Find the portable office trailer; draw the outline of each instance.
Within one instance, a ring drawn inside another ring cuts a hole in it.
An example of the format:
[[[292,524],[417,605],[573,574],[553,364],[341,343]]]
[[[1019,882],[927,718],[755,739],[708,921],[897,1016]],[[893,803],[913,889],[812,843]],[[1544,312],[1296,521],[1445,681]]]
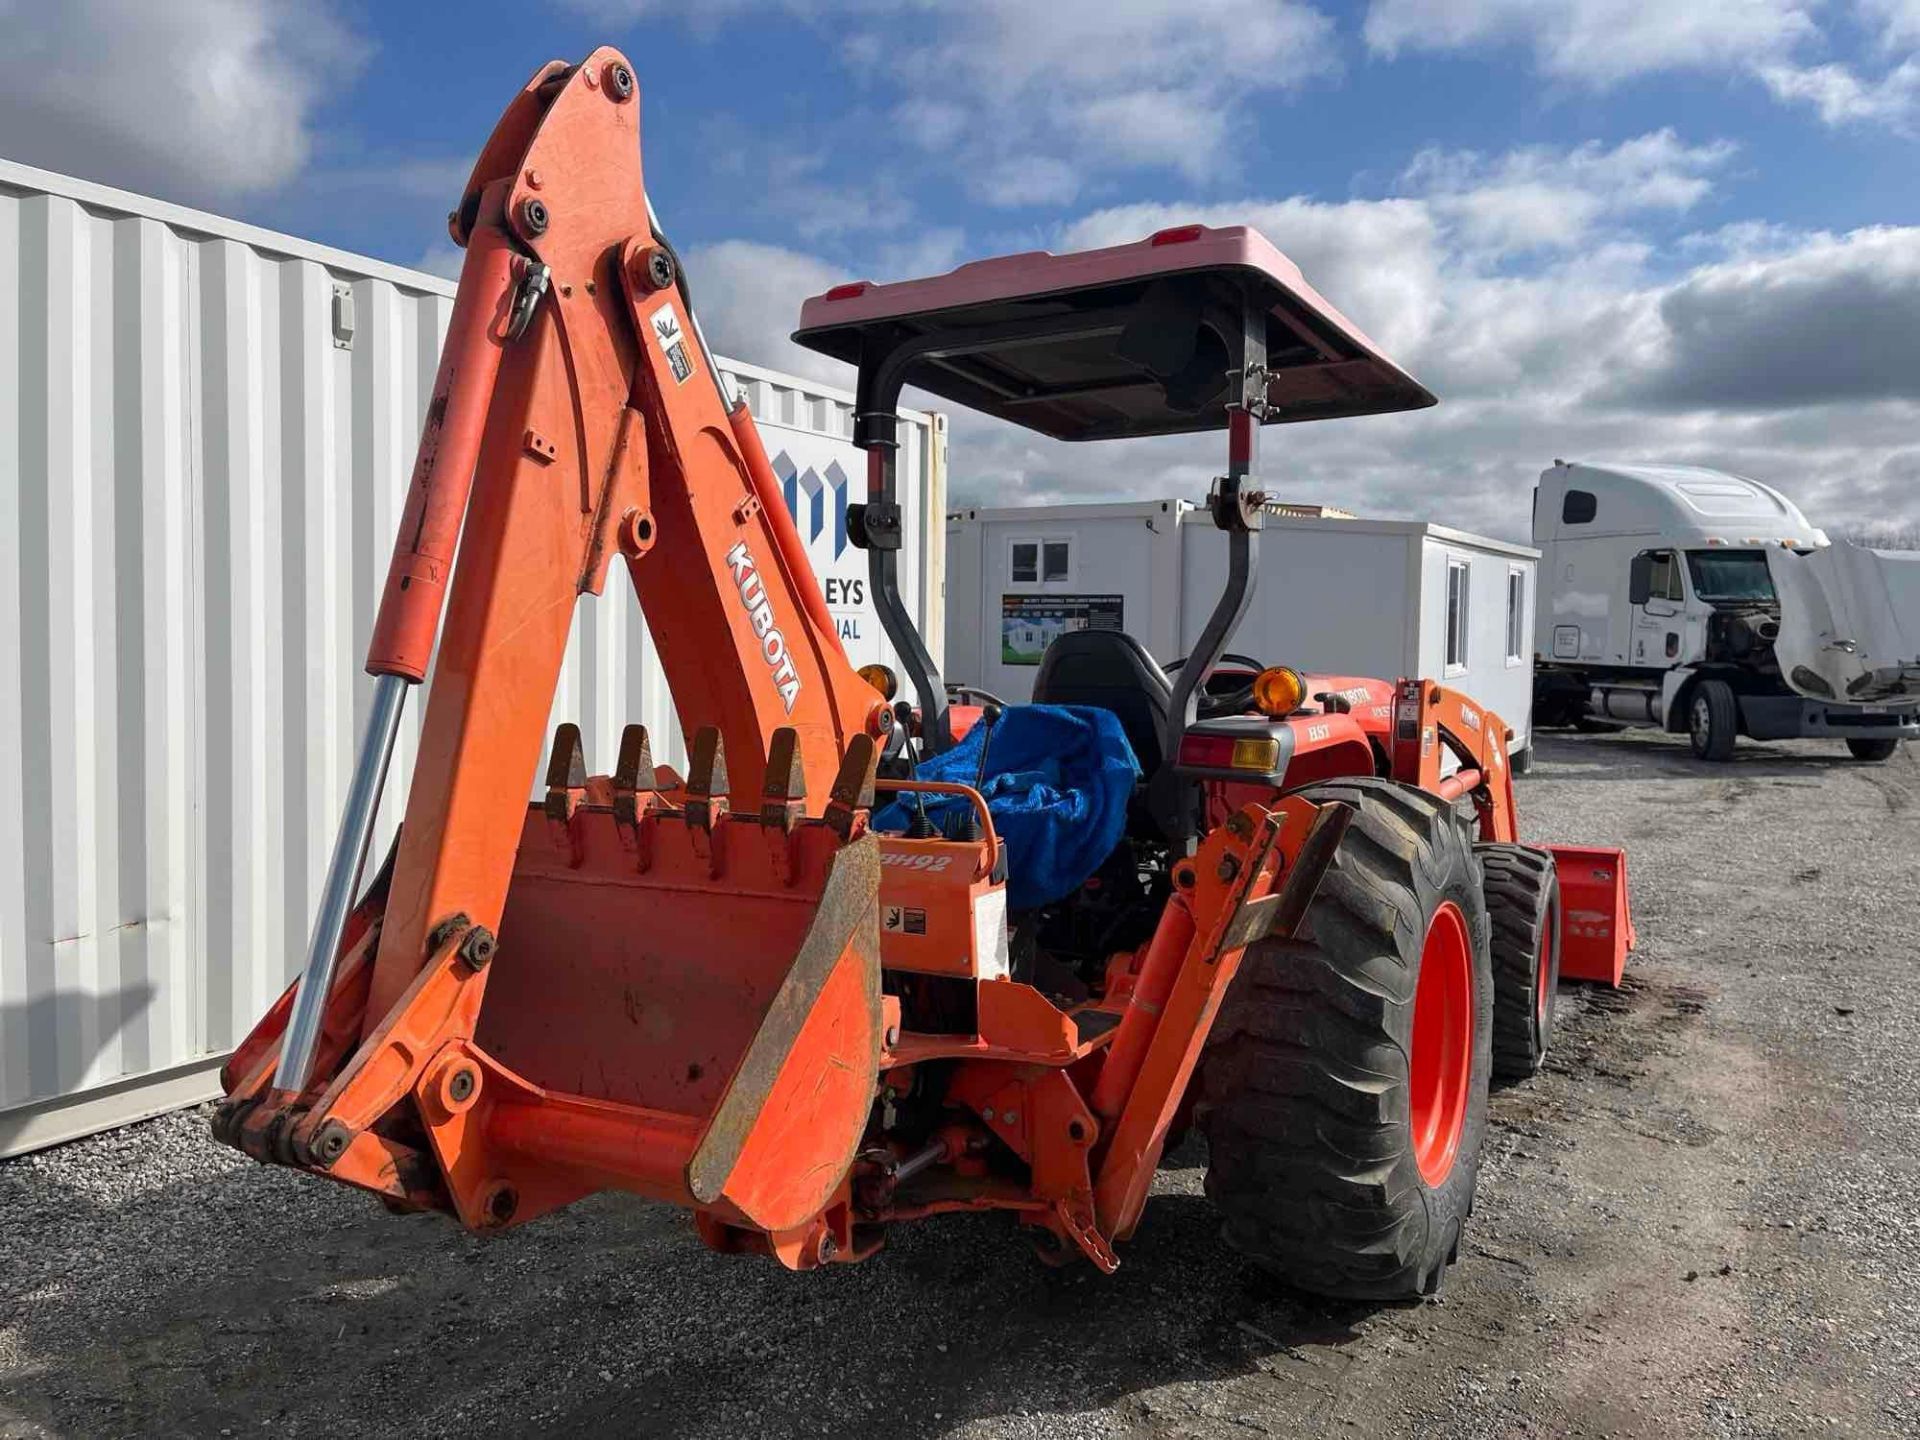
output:
[[[218,1063],[282,989],[298,964],[372,683],[360,669],[454,290],[451,282],[149,199],[0,161],[0,573],[10,584],[0,609],[0,977],[0,1155],[22,1151],[211,1096]],[[864,458],[851,444],[852,394],[724,359],[721,364],[754,414],[855,663],[890,657],[842,519],[846,491],[864,485]],[[617,566],[604,596],[582,598],[553,718],[578,721],[594,768],[611,769],[622,724],[647,723],[662,761],[685,764],[672,702],[630,588]],[[902,428],[903,594],[938,641],[945,429],[939,415],[913,414]],[[387,845],[413,771],[415,703],[394,760],[376,846]]]
[[[1256,593],[1230,648],[1257,660],[1325,673],[1442,679],[1497,713],[1515,731],[1509,749],[1517,753],[1530,742],[1536,549],[1432,524],[1308,512],[1264,517]],[[1226,542],[1205,511],[1182,500],[963,510],[948,516],[946,676],[950,681],[974,683],[1009,701],[1027,700],[1045,644],[1065,629],[1103,626],[1128,630],[1163,662],[1185,654],[1198,637],[1225,583]]]

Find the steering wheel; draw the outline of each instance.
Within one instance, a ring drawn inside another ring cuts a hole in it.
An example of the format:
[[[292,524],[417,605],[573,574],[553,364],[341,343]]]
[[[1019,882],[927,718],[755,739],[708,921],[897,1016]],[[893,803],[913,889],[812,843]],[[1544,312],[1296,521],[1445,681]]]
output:
[[[949,703],[992,705],[996,705],[1003,709],[1008,708],[1007,702],[991,692],[974,685],[948,682],[945,687]]]
[[[1252,685],[1250,676],[1248,684],[1223,694],[1207,692],[1205,677],[1201,683],[1198,693],[1197,714],[1200,719],[1243,713],[1252,706],[1253,698]],[[1256,677],[1265,667],[1263,663],[1244,654],[1233,652],[1223,652],[1216,664],[1228,662],[1247,667]],[[1183,667],[1191,657],[1183,656],[1168,663],[1162,670],[1170,673]]]
[[[1264,663],[1246,655],[1234,652],[1223,652],[1219,662],[1234,662],[1248,667],[1257,673],[1266,667]],[[1162,667],[1163,671],[1170,673],[1183,667],[1191,657],[1183,656],[1166,663]]]

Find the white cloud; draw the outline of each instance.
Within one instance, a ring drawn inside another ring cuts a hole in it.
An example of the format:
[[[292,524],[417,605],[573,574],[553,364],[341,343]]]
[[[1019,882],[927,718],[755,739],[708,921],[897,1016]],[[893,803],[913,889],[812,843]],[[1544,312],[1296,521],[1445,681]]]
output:
[[[967,109],[962,105],[937,96],[913,96],[901,102],[894,110],[893,117],[907,138],[928,149],[945,149],[957,143],[965,134],[969,118]]]
[[[276,189],[300,174],[313,151],[313,111],[355,74],[365,59],[365,48],[323,0],[61,0],[0,0],[6,43],[0,50],[0,134],[9,157],[145,192],[201,202]]]
[[[1239,109],[1251,95],[1291,92],[1338,69],[1337,46],[1329,18],[1304,0],[1050,0],[980,0],[970,5],[910,10],[927,35],[923,44],[893,50],[893,65],[879,73],[896,77],[908,92],[894,112],[904,134],[930,152],[957,160],[976,197],[992,205],[1066,204],[1101,176],[1132,169],[1160,169],[1199,179],[1234,172]]]
[[[656,0],[563,0],[569,7],[604,22],[629,23],[672,13],[697,30],[756,11],[773,11],[845,30],[839,45],[844,59],[868,79],[901,87],[893,118],[904,135],[935,154],[964,156],[970,175],[987,175],[976,194],[991,204],[1024,205],[1052,201],[1064,193],[1059,166],[1086,173],[1142,166],[1166,168],[1191,177],[1217,173],[1230,165],[1235,111],[1253,94],[1291,91],[1339,69],[1334,23],[1309,0],[971,0],[966,4],[935,4],[925,0],[715,0],[687,11]]]
[[[802,137],[789,132],[770,133],[729,112],[704,118],[692,142],[705,163],[708,191],[717,177],[729,192],[751,194],[755,207],[778,218],[782,232],[814,245],[833,240],[898,232],[912,224],[916,212],[903,187],[892,183],[887,175],[865,171],[843,181],[835,167],[836,137],[861,122],[861,116],[821,116]]]
[[[1775,413],[1841,402],[1915,399],[1920,389],[1920,228],[1874,227],[1842,236],[1814,235],[1790,252],[1703,266],[1660,296],[1661,331],[1656,349],[1627,392],[1630,399],[1665,408],[1701,407]]]
[[[1417,155],[1402,179],[1412,190],[1427,197],[1435,213],[1456,229],[1467,247],[1490,257],[1533,250],[1564,249],[1587,242],[1600,222],[1646,211],[1686,212],[1712,190],[1711,174],[1722,167],[1735,151],[1728,142],[1686,145],[1670,129],[1639,136],[1608,149],[1593,141],[1569,150],[1530,146],[1493,158],[1471,151],[1424,150]]]
[[[1920,0],[1857,0],[1862,21],[1878,30],[1879,43],[1884,50],[1893,51],[1903,46],[1920,42]]]
[[[1013,156],[987,163],[986,168],[971,178],[968,185],[974,194],[991,204],[1004,207],[1046,206],[1057,207],[1072,203],[1079,195],[1082,183],[1081,171],[1067,161],[1047,156]]]
[[[1728,69],[1779,56],[1818,34],[1815,0],[1673,0],[1663,4],[1642,0],[1372,0],[1362,31],[1371,50],[1390,57],[1405,52],[1456,50],[1489,43],[1520,43],[1530,48],[1544,73],[1607,86],[1636,75],[1671,69]]]
[[[1269,482],[1287,498],[1337,503],[1370,514],[1418,516],[1522,538],[1533,480],[1553,456],[1670,459],[1731,468],[1773,480],[1833,524],[1920,523],[1914,478],[1920,455],[1920,228],[1875,228],[1844,235],[1809,235],[1752,223],[1694,236],[1658,258],[1632,234],[1535,256],[1523,273],[1510,273],[1453,211],[1479,177],[1495,186],[1552,158],[1528,152],[1472,161],[1438,195],[1330,203],[1299,197],[1211,205],[1122,206],[1094,212],[1064,228],[1057,249],[1123,242],[1180,221],[1255,224],[1296,261],[1315,286],[1441,398],[1436,410],[1300,426],[1272,432],[1265,453]],[[1122,446],[1056,446],[1006,425],[956,419],[951,481],[956,501],[994,504],[1203,493],[1222,458],[1219,436],[1181,437]],[[1629,214],[1632,165],[1606,151],[1571,157],[1599,214]],[[1679,152],[1670,138],[1626,156]],[[1683,185],[1660,202],[1673,208],[1689,198]],[[1668,270],[1675,258],[1695,260],[1676,277]]]
[[[1331,23],[1322,13],[1296,0],[1057,0],[1042,6],[1023,0],[983,0],[972,5],[950,7],[930,43],[940,60],[1002,98],[1041,89],[1074,91],[1081,98],[1199,85],[1283,89],[1321,75],[1333,64]]]
[[[390,200],[425,201],[449,210],[459,202],[474,165],[474,153],[455,156],[392,156],[333,166],[304,177],[305,187],[322,192],[365,196],[384,195]],[[482,137],[475,137],[475,152]]]
[[[1920,104],[1920,61],[1910,57],[1877,79],[1867,80],[1845,65],[1832,63],[1804,67],[1785,64],[1763,66],[1757,74],[1778,99],[1809,103],[1828,125],[1860,123],[1887,125],[1899,130],[1909,129]]]
[[[789,337],[798,322],[801,301],[853,276],[816,257],[779,247],[742,240],[728,240],[693,248],[686,258],[688,279],[704,334],[715,350],[737,360],[784,370],[849,388],[854,377],[851,368],[793,344]]]
[[[430,244],[413,263],[413,268],[451,280],[459,279],[466,252],[447,239]]]
[[[1081,97],[1069,117],[1072,130],[1078,140],[1123,166],[1166,169],[1195,179],[1204,179],[1227,168],[1226,151],[1232,127],[1229,108],[1223,105],[1200,103],[1192,89],[1142,89]]]
[[[1250,225],[1262,232],[1303,268],[1316,288],[1365,331],[1392,352],[1408,352],[1424,344],[1441,303],[1441,246],[1435,219],[1421,202],[1395,199],[1330,203],[1294,197],[1278,200],[1250,199],[1206,205],[1136,204],[1097,210],[1066,227],[1055,249],[1074,250],[1136,241],[1158,230],[1181,224]]]
[[[1339,70],[1333,22],[1308,0],[1008,0],[977,0],[965,5],[930,5],[921,0],[720,0],[719,7],[700,7],[688,24],[708,23],[717,14],[778,11],[846,31],[838,40],[841,57],[888,98],[889,118],[900,138],[953,166],[956,176],[981,202],[1011,208],[1068,204],[1118,173],[1148,168],[1203,180],[1237,173],[1236,142],[1252,133],[1244,115],[1251,97],[1290,93]],[[666,12],[655,0],[567,0],[597,18],[627,22]]]
[[[1745,74],[1783,102],[1808,105],[1828,124],[1879,124],[1906,131],[1920,110],[1920,67],[1907,51],[1920,36],[1920,0],[1855,0],[1847,7],[1816,0],[1430,0],[1372,0],[1362,29],[1368,47],[1381,56],[1507,45],[1525,46],[1544,75],[1602,89],[1642,75],[1681,71]],[[1846,29],[1831,22],[1844,15],[1866,31],[1887,68],[1874,75],[1860,65],[1828,57]]]

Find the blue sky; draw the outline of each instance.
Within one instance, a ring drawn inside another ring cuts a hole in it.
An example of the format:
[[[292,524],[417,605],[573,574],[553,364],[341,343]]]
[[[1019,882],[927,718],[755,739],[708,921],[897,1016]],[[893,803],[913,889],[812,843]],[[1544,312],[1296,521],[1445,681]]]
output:
[[[499,109],[537,63],[614,42],[631,54],[642,86],[648,187],[692,270],[715,343],[740,358],[845,379],[784,342],[801,297],[841,277],[897,278],[1003,250],[1113,243],[1185,217],[1260,225],[1333,299],[1443,397],[1439,411],[1294,429],[1273,455],[1279,489],[1376,513],[1411,513],[1516,534],[1533,475],[1556,455],[1691,459],[1773,479],[1835,526],[1920,519],[1920,0],[980,0],[961,6],[894,0],[532,0],[439,7],[340,0],[74,0],[58,8],[0,0],[11,48],[0,60],[0,154],[194,204],[405,264],[454,267],[441,222]],[[1218,460],[1203,440],[1160,441],[1133,451],[1057,446],[986,422],[957,423],[955,494],[985,501],[1201,491]]]
[[[671,15],[715,6],[474,4],[450,27],[441,6],[355,6],[336,11],[369,46],[358,74],[313,110],[321,162],[354,169],[444,157],[456,172],[532,65],[550,56],[576,58],[600,42],[622,45],[636,61],[644,89],[648,185],[687,243],[739,237],[805,249],[856,268],[876,250],[934,226],[961,230],[968,255],[1049,241],[1064,218],[1117,202],[1228,201],[1248,194],[1370,199],[1408,192],[1405,171],[1423,149],[1502,153],[1518,147],[1617,143],[1667,128],[1689,145],[1738,144],[1712,194],[1683,212],[1656,216],[1641,232],[1666,238],[1745,219],[1817,230],[1920,222],[1912,107],[1902,123],[1824,123],[1811,103],[1783,103],[1748,71],[1688,64],[1591,81],[1545,70],[1532,45],[1515,33],[1434,51],[1369,47],[1365,3],[1312,7],[1327,19],[1296,84],[1237,77],[1202,95],[1239,113],[1218,154],[1193,153],[1187,168],[1158,159],[1086,161],[1075,192],[1058,183],[1026,203],[982,203],[960,170],[902,135],[895,115],[917,98],[937,98],[920,77],[921,48],[937,53],[938,6],[717,6],[725,19],[693,26]],[[256,210],[319,238],[409,264],[438,236],[432,196],[344,211],[296,194],[266,196]],[[1827,40],[1808,51],[1886,71],[1859,13],[1828,5]]]

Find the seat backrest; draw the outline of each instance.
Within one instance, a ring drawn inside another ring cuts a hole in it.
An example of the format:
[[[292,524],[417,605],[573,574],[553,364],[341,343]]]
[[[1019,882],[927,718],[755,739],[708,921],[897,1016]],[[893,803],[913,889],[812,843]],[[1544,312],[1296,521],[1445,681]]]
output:
[[[1063,633],[1048,646],[1041,659],[1030,696],[1035,704],[1082,705],[1108,709],[1118,717],[1144,775],[1150,777],[1160,768],[1172,689],[1164,672],[1138,641],[1120,630],[1084,629]]]

